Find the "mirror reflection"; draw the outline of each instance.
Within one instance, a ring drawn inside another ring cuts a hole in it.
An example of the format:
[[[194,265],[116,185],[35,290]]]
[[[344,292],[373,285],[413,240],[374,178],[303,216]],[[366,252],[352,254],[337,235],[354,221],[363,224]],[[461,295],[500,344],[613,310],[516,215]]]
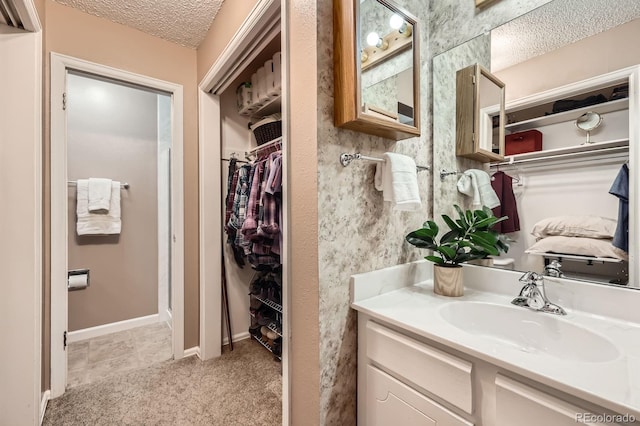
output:
[[[636,287],[638,233],[634,231],[635,221],[634,198],[633,181],[629,181],[629,173],[634,167],[636,120],[630,120],[636,100],[629,101],[629,77],[611,77],[611,72],[640,64],[640,49],[627,42],[640,36],[640,4],[624,0],[624,6],[615,0],[597,1],[554,0],[532,12],[434,58],[434,140],[445,145],[434,158],[434,169],[460,170],[483,169],[491,176],[493,189],[501,196],[504,210],[497,213],[510,216],[503,230],[513,241],[508,254],[494,259],[494,267],[542,273],[598,283]],[[447,101],[452,73],[474,62],[481,63],[506,84],[506,114],[505,161],[485,165],[468,159],[456,158],[446,152],[446,146],[456,146],[449,129],[456,106]],[[451,213],[450,206],[456,203],[467,204],[468,200],[455,191],[456,177],[449,177],[444,180],[434,179],[434,217]],[[582,61],[575,58],[596,57],[599,51],[607,55],[608,61]],[[598,122],[600,126],[590,130],[589,144],[585,144],[585,125]],[[576,126],[578,118],[592,111],[585,119],[587,123]],[[606,16],[596,23],[586,16]],[[580,30],[568,35],[563,29],[568,27]],[[522,31],[523,28],[545,28],[541,31]]]
[[[399,11],[391,8],[377,0],[363,0],[360,4],[360,29],[359,33],[362,112],[379,118],[414,126],[414,64],[413,27],[410,19]]]

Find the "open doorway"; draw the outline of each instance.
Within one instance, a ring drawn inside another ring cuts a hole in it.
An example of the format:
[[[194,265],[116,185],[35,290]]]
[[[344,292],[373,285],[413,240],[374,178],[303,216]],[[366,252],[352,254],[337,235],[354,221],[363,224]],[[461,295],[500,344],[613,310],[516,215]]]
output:
[[[67,387],[91,382],[108,374],[130,370],[155,362],[183,356],[183,331],[182,164],[182,90],[180,86],[59,55],[52,54],[52,197],[52,353],[51,384],[53,397],[61,395]],[[108,185],[110,198],[101,209],[89,212],[90,183]],[[59,333],[63,337],[59,343],[56,338]]]

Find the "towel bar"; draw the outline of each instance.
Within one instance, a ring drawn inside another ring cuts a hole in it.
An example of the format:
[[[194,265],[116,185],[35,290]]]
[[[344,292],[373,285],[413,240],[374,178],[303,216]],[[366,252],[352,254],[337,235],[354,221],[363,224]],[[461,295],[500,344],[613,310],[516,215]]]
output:
[[[125,182],[120,184],[121,188],[125,189],[129,189],[131,185]],[[77,186],[77,181],[68,181],[68,185],[75,186]]]
[[[340,163],[345,167],[349,165],[353,160],[361,160],[377,162],[384,162],[385,160],[381,158],[371,157],[365,156],[359,153],[350,154],[346,153],[342,153],[340,156]],[[425,166],[416,166],[418,171],[430,170],[430,168]]]

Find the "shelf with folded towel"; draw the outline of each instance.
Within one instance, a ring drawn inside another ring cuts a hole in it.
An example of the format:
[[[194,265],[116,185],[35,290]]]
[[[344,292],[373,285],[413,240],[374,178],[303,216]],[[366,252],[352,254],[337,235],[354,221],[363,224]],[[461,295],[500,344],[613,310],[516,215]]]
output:
[[[123,189],[128,189],[130,188],[130,184],[125,182],[126,183],[120,183],[120,187]],[[70,186],[77,186],[77,181],[69,181],[66,183]]]

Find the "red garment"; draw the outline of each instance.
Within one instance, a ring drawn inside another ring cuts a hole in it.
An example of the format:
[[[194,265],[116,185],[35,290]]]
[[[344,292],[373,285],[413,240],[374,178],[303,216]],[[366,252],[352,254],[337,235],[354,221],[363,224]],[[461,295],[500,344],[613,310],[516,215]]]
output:
[[[492,187],[500,200],[500,206],[492,209],[493,213],[496,217],[508,216],[508,219],[498,223],[493,227],[497,232],[504,233],[509,233],[519,231],[520,227],[516,201],[512,186],[512,178],[503,172],[499,171],[492,175],[491,183]]]

